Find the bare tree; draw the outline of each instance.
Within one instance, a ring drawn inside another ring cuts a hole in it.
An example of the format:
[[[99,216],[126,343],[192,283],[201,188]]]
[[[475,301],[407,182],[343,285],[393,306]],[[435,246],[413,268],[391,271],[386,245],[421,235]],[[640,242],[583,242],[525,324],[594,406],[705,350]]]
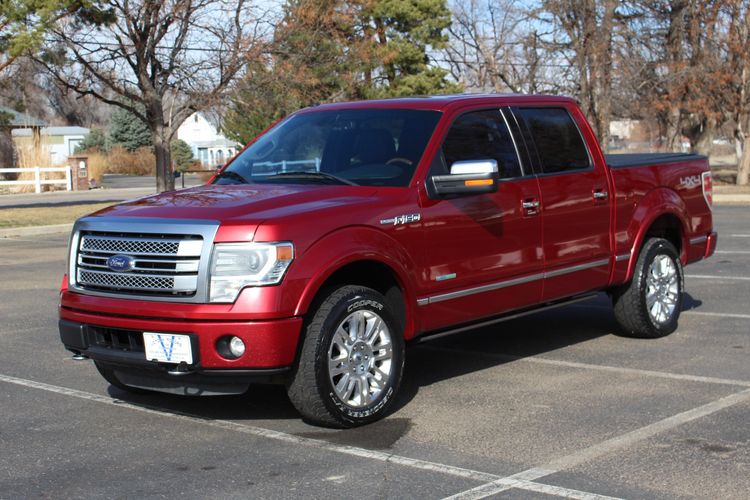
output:
[[[156,160],[157,190],[162,191],[174,189],[169,146],[180,124],[193,112],[211,105],[221,98],[242,68],[249,54],[260,49],[267,28],[262,17],[246,0],[100,0],[95,10],[57,24],[50,32],[46,54],[38,58],[60,84],[82,96],[92,96],[102,102],[126,109],[148,124],[152,135]]]
[[[611,117],[612,84],[613,72],[613,41],[616,29],[616,9],[619,4],[616,0],[543,0],[539,18],[560,28],[553,36],[550,45],[556,46],[563,57],[567,58],[576,70],[576,77],[578,84],[577,94],[583,111],[587,116],[602,146],[606,148],[609,137],[609,124]]]
[[[745,1],[735,0],[729,10],[730,23],[727,33],[727,46],[729,57],[729,63],[732,70],[731,91],[734,103],[733,107],[735,127],[734,134],[738,164],[738,173],[736,181],[738,185],[750,185],[750,54],[747,49],[750,44],[750,4]]]
[[[509,91],[519,93],[566,92],[566,87],[560,84],[568,79],[560,74],[567,72],[567,65],[561,65],[553,59],[554,55],[543,45],[543,35],[538,32],[539,26],[532,22],[533,13],[525,2],[520,0],[469,0],[464,2],[458,1],[451,3],[453,22],[449,30],[449,43],[439,60],[447,65],[453,77],[468,89],[495,92]]]

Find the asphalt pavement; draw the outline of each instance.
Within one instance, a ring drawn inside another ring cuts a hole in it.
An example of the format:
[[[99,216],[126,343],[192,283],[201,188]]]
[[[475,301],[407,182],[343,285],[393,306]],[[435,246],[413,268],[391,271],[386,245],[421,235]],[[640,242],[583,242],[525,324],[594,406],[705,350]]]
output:
[[[486,498],[749,498],[750,472],[750,219],[747,206],[715,208],[715,223],[721,236],[716,256],[686,268],[686,300],[678,331],[664,339],[644,340],[620,337],[606,296],[408,348],[406,376],[395,412],[383,421],[359,429],[331,431],[302,423],[280,386],[259,386],[239,397],[189,398],[165,395],[131,395],[109,386],[97,373],[91,361],[74,361],[59,342],[56,324],[57,289],[64,270],[67,234],[0,239],[0,466],[0,498],[164,498]]]

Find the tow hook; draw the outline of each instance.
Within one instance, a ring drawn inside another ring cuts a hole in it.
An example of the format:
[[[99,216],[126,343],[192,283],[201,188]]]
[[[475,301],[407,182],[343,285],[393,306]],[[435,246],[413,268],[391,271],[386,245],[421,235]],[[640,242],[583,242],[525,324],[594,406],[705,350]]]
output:
[[[184,361],[172,369],[167,372],[169,375],[176,376],[182,376],[187,375],[194,372],[190,370]]]

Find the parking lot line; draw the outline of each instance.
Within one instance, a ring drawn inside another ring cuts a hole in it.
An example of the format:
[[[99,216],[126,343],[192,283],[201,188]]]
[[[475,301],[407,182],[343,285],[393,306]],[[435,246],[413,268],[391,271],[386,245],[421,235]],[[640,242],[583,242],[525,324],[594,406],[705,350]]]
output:
[[[698,279],[717,280],[721,281],[721,280],[744,281],[750,281],[750,277],[727,276],[711,275],[686,275],[685,277],[689,279]]]
[[[613,498],[572,489],[553,486],[532,482],[534,478],[548,474],[547,470],[530,469],[514,475],[505,477],[469,469],[350,446],[333,444],[326,441],[301,437],[281,432],[219,419],[207,419],[183,413],[134,404],[100,395],[26,379],[0,374],[0,381],[24,387],[41,390],[103,404],[124,408],[158,416],[175,419],[264,438],[277,440],[297,445],[302,445],[367,459],[371,459],[431,472],[449,475],[491,484],[503,484],[508,489],[515,488],[573,498],[592,500]]]
[[[145,413],[209,426],[215,428],[233,431],[258,437],[272,439],[295,445],[302,445],[372,460],[380,461],[432,472],[484,482],[488,482],[500,479],[500,476],[479,471],[428,461],[417,459],[351,446],[334,444],[323,440],[307,438],[272,430],[219,419],[208,419],[180,412],[170,411],[143,405],[139,405],[100,395],[26,379],[0,374],[0,381],[21,386],[45,391]]]
[[[444,500],[469,500],[485,498],[512,489],[519,489],[567,498],[583,500],[619,500],[615,497],[605,496],[536,482],[532,480],[552,474],[557,471],[534,468],[473,488],[445,498]]]
[[[750,234],[730,234],[731,237],[742,238],[750,238]]]
[[[683,314],[701,316],[724,317],[730,318],[745,319],[750,319],[750,314],[740,314],[724,313],[708,312],[689,310],[685,310],[680,313]]]
[[[494,353],[441,347],[422,343],[419,348],[435,350],[448,353],[469,355],[487,357],[504,361],[518,361],[589,370],[593,370],[669,379],[675,380],[744,387],[750,388],[750,381],[673,373],[614,366],[593,364],[561,360],[532,356],[524,357],[498,353]]]
[[[750,400],[750,388],[702,405],[608,440],[593,445],[570,454],[553,460],[545,465],[522,472],[516,476],[527,473],[536,480],[563,470],[568,469],[649,438],[655,435],[675,428],[684,424],[712,414],[727,408]],[[460,493],[448,498],[465,500],[485,498],[517,486],[507,486],[502,479],[494,481]]]
[[[714,254],[725,254],[729,255],[736,254],[750,254],[750,251],[740,250],[718,250],[714,252],[716,253]]]

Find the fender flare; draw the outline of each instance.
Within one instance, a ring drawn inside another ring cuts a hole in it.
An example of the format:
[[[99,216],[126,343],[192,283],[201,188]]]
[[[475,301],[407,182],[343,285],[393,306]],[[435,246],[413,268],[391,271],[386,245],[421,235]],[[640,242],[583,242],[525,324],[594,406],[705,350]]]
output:
[[[625,282],[632,280],[636,263],[647,234],[656,220],[665,215],[673,215],[680,223],[680,236],[682,243],[681,259],[683,259],[687,241],[688,229],[687,223],[688,217],[688,211],[683,199],[673,190],[665,187],[659,187],[649,192],[641,199],[632,216],[627,230],[628,234],[636,234],[631,247],[631,251]]]

